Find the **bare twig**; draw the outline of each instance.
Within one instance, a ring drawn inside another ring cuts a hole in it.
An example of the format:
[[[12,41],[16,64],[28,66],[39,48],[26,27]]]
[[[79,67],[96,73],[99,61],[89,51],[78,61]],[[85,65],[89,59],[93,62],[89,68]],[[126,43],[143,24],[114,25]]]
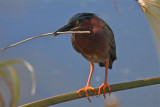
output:
[[[80,96],[76,93],[78,92],[73,92],[57,96],[52,97],[45,99],[44,99],[30,103],[29,103],[18,107],[44,107],[48,106],[53,105],[64,102],[77,99],[81,98],[86,97],[85,91],[82,91],[81,93],[81,97],[78,97]],[[157,84],[160,84],[160,77],[155,77],[153,78],[149,78],[141,80],[134,81],[123,83],[112,85],[111,86],[112,92],[114,92],[124,90],[136,88],[146,86]],[[93,96],[94,94],[90,89],[89,92],[89,96]],[[98,93],[98,88],[95,88],[96,93]],[[106,89],[107,94],[108,93],[108,89]],[[101,95],[103,92],[102,90]]]
[[[74,33],[72,34],[77,33],[90,33],[90,31],[67,31],[63,32],[56,32],[56,34],[61,34],[70,33]]]
[[[53,33],[47,33],[45,34],[44,34],[37,36],[26,39],[11,45],[1,49],[2,50],[8,49],[9,48],[20,44],[33,39],[46,36],[51,35],[53,35]]]
[[[64,31],[66,32],[62,32],[48,33],[44,34],[32,37],[21,41],[6,47],[1,49],[1,50],[5,50],[9,48],[20,44],[33,39],[46,36],[53,35],[53,37],[59,34],[73,33],[90,33],[90,31]]]

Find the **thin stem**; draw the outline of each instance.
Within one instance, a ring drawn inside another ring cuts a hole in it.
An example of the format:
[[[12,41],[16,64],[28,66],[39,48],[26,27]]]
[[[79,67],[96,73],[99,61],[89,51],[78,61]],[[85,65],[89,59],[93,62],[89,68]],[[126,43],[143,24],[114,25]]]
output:
[[[71,33],[75,34],[76,33],[90,33],[90,31],[66,31],[64,32],[56,32],[56,34],[60,34]]]
[[[45,34],[44,34],[32,37],[29,38],[16,43],[1,49],[1,50],[5,50],[9,48],[20,44],[33,39],[46,36],[51,35],[53,35],[53,33],[47,33]]]
[[[34,39],[41,37],[52,35],[54,35],[51,37],[53,37],[59,34],[73,33],[90,33],[90,31],[63,31],[65,32],[60,32],[48,33],[36,36],[32,37],[29,38],[21,41],[13,44],[4,48],[1,48],[1,50],[5,50],[12,47],[20,44],[28,41]]]
[[[73,92],[65,94],[52,97],[45,99],[44,99],[30,103],[24,105],[18,106],[21,107],[43,107],[53,105],[64,102],[77,99],[81,98],[86,97],[86,95],[85,91],[82,91],[81,93],[81,97],[79,97],[78,93],[77,95],[77,90],[76,92]],[[146,86],[157,84],[160,84],[160,77],[155,77],[153,78],[149,78],[141,80],[134,81],[128,82],[112,85],[111,86],[112,92],[114,92],[124,90],[136,88]],[[93,91],[89,90],[88,93],[89,91],[89,96],[93,96],[94,95]],[[98,88],[95,88],[96,93],[98,93]],[[109,93],[108,92],[108,90],[107,88],[105,92]],[[103,91],[100,92],[103,93]]]

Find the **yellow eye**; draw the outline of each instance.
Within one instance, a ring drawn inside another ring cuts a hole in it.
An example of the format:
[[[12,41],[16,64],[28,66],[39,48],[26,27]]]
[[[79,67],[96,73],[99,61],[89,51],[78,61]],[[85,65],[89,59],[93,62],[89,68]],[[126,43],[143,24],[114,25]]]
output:
[[[75,21],[75,24],[78,25],[79,23],[79,21]]]

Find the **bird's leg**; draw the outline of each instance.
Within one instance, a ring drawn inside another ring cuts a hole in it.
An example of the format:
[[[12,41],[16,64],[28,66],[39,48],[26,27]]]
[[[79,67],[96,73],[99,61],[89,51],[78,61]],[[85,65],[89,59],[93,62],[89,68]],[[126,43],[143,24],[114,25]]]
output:
[[[99,88],[98,96],[99,95],[100,95],[102,87],[103,89],[103,94],[104,98],[106,98],[105,93],[106,87],[108,87],[109,93],[109,97],[111,93],[111,89],[110,86],[107,82],[108,71],[109,61],[110,60],[107,60],[105,66],[106,64],[105,68],[106,66],[105,71],[105,78],[104,82]]]
[[[88,90],[91,89],[94,93],[96,95],[97,97],[97,95],[94,88],[93,89],[90,85],[92,74],[93,74],[94,66],[93,62],[91,62],[90,65],[90,72],[87,84],[86,83],[86,87],[83,88],[78,91],[77,92],[80,97],[81,97],[80,92],[84,90],[86,92],[86,96],[89,101],[91,102],[91,100],[89,98]]]

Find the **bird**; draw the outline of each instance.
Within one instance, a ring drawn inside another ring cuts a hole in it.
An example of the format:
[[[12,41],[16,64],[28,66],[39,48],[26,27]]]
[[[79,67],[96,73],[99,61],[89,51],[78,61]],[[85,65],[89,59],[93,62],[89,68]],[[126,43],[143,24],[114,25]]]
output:
[[[99,87],[98,94],[99,96],[103,88],[103,97],[106,98],[105,93],[106,88],[108,88],[109,92],[109,96],[111,94],[111,90],[110,86],[107,81],[108,73],[108,69],[112,69],[112,65],[115,60],[117,59],[116,52],[116,45],[114,35],[112,30],[106,22],[99,17],[98,16],[97,14],[93,13],[77,13],[70,18],[66,25],[65,25],[54,32],[55,35],[57,36],[56,32],[75,31],[90,31],[90,33],[84,33],[86,34],[80,33],[78,33],[72,34],[72,45],[75,50],[79,53],[87,60],[90,62],[90,72],[87,83],[85,87],[77,91],[77,94],[81,97],[80,91],[85,91],[87,99],[91,102],[88,91],[89,90],[91,89],[94,93],[96,97],[97,96],[96,92],[94,88],[90,86],[92,76],[94,69],[94,63],[98,63],[100,67],[105,67],[105,78],[103,84]]]

